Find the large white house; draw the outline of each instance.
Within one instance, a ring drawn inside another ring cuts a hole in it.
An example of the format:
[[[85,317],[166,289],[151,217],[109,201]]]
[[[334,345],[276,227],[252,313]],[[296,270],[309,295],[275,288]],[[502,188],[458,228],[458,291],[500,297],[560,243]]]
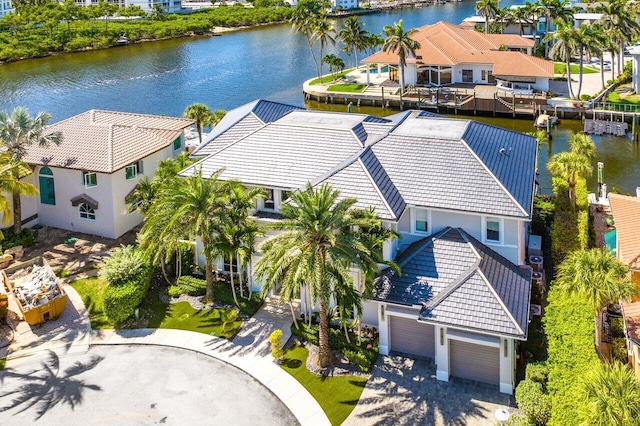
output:
[[[411,38],[419,42],[420,46],[413,55],[407,55],[404,76],[405,85],[444,86],[463,83],[474,84],[495,84],[502,90],[521,93],[544,92],[549,91],[549,80],[554,74],[552,62],[530,55],[534,44],[533,40],[511,34],[485,34],[475,31],[467,26],[461,26],[443,22],[421,27]],[[376,64],[380,67],[386,64],[389,68],[390,78],[395,81],[399,81],[398,54],[391,52],[380,51],[360,61],[369,65]]]
[[[257,201],[253,215],[261,224],[280,220],[279,209],[290,193],[310,183],[317,186],[327,182],[340,191],[342,197],[355,197],[359,208],[373,207],[386,227],[396,230],[402,238],[385,243],[383,253],[386,260],[395,260],[402,269],[401,277],[390,271],[381,271],[373,298],[365,303],[362,322],[380,329],[380,353],[395,351],[433,358],[437,366],[437,378],[445,381],[454,376],[498,385],[501,392],[513,392],[517,343],[527,338],[531,281],[531,269],[525,265],[525,253],[535,185],[536,140],[529,136],[472,121],[442,117],[422,111],[407,111],[385,118],[356,114],[320,112],[264,101],[255,101],[230,112],[193,155],[206,157],[181,173],[189,175],[201,169],[205,177],[221,169],[220,179],[238,179],[250,187],[264,187],[266,197]],[[355,283],[360,281],[359,271],[353,271]],[[260,283],[252,276],[253,287],[260,289]]]
[[[12,12],[14,12],[14,7],[13,9],[11,0],[0,0],[0,18]]]
[[[40,189],[39,197],[22,197],[23,222],[27,226],[38,224],[112,238],[117,238],[142,222],[142,216],[138,212],[128,213],[125,208],[126,199],[143,176],[153,177],[159,161],[170,158],[184,150],[184,129],[193,125],[192,120],[159,116],[96,110],[91,110],[54,124],[46,129],[51,132],[61,131],[63,139],[60,145],[44,147],[32,146],[28,148],[24,161],[34,166],[34,173],[26,179]]]

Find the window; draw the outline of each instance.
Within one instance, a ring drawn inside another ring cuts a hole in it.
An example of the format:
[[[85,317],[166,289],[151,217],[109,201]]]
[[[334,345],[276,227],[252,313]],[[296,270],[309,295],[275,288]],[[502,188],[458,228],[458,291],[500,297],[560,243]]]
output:
[[[481,80],[484,81],[486,80],[486,70],[481,70]]]
[[[466,69],[463,69],[462,72],[462,82],[465,83],[472,83],[473,81],[473,70]]]
[[[126,180],[134,179],[134,178],[143,173],[143,164],[141,160],[130,165],[125,168],[125,172]]]
[[[415,232],[424,233],[428,233],[428,211],[426,210],[417,209],[415,212]]]
[[[84,203],[79,205],[79,215],[81,219],[95,221],[96,218],[95,211],[92,207]]]
[[[284,202],[290,198],[290,191],[284,190],[282,190],[281,193],[281,202]]]
[[[486,241],[500,242],[500,219],[490,217],[486,219]]]
[[[84,186],[87,188],[89,188],[97,186],[97,176],[95,172],[93,172],[83,171],[82,174]]]
[[[237,258],[234,258],[232,263],[229,263],[229,258],[225,257],[223,268],[225,272],[231,272],[231,265],[233,265],[233,274],[237,274],[239,269],[238,266]]]
[[[271,210],[275,208],[274,195],[274,190],[272,189],[265,189],[265,193],[264,206],[265,209],[271,209]]]
[[[182,146],[182,142],[180,137],[178,137],[173,143],[173,149],[174,151],[179,150]]]
[[[53,174],[50,168],[46,167],[41,167],[39,174],[39,182],[40,200],[42,204],[55,205],[55,188]]]

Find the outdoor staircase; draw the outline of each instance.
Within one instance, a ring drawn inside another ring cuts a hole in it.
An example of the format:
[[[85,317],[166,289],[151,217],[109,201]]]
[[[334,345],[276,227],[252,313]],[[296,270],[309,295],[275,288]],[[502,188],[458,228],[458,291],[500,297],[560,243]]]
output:
[[[500,103],[509,109],[509,110],[514,111],[514,107],[513,107],[512,103],[506,101],[500,97],[499,96],[495,98],[498,100],[499,104]]]

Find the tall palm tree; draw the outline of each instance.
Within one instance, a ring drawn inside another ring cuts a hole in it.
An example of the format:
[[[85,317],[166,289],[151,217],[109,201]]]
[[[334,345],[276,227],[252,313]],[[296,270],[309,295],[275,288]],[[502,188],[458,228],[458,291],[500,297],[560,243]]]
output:
[[[575,208],[576,202],[575,188],[579,179],[589,177],[592,173],[592,166],[588,157],[572,152],[561,152],[553,156],[547,164],[547,168],[554,177],[558,177],[567,183],[569,199],[572,207]]]
[[[354,286],[349,273],[350,266],[367,272],[380,258],[356,231],[359,228],[381,227],[381,222],[376,218],[358,218],[353,213],[353,206],[357,200],[348,198],[339,200],[339,193],[326,184],[318,188],[313,188],[309,183],[304,191],[295,191],[291,196],[291,202],[282,206],[281,213],[284,217],[282,221],[274,224],[272,228],[283,232],[267,240],[262,246],[263,256],[256,265],[256,274],[264,280],[263,292],[268,292],[282,285],[281,301],[288,302],[297,292],[296,287],[307,285],[313,303],[318,302],[320,319],[319,334],[319,350],[315,363],[321,367],[333,366],[334,358],[329,342],[329,311],[330,301],[333,295],[343,293],[343,288]],[[349,301],[357,307],[361,302],[361,296]],[[370,279],[364,286],[372,286]]]
[[[547,56],[549,51],[549,43],[552,39],[547,37],[550,32],[550,28],[554,22],[557,24],[562,23],[566,24],[571,23],[572,25],[573,11],[568,0],[540,0],[540,5],[545,17],[545,30],[544,34],[545,44],[545,56]]]
[[[380,35],[376,34],[370,34],[366,41],[366,50],[371,54],[375,53],[376,49],[384,45],[384,41],[385,41]]]
[[[514,22],[514,18],[509,7],[505,5],[505,7],[500,8],[496,11],[495,18],[499,25],[501,34],[504,34],[505,27]]]
[[[335,45],[335,30],[333,24],[330,23],[327,18],[323,16],[321,19],[316,20],[313,26],[312,33],[312,44],[319,43],[319,56],[322,60],[324,48],[330,44]],[[320,67],[320,74],[317,78],[321,78],[322,72],[322,61]]]
[[[579,415],[585,424],[596,426],[640,426],[640,384],[628,366],[616,361],[612,363],[600,363],[584,379],[583,389],[585,401],[584,408]]]
[[[581,92],[583,80],[583,73],[584,55],[586,54],[590,55],[594,54],[601,56],[602,49],[601,48],[605,42],[603,32],[599,30],[599,26],[595,24],[593,25],[581,25],[575,32],[576,45],[579,56],[579,82],[576,96],[579,100]]]
[[[544,38],[545,42],[551,39],[555,40],[555,43],[549,52],[549,57],[566,62],[565,63],[567,76],[567,82],[570,95],[572,99],[576,99],[572,85],[570,61],[573,54],[577,50],[579,33],[574,29],[572,25],[567,23],[560,23],[555,32],[550,34]]]
[[[398,55],[400,72],[400,89],[403,94],[405,85],[404,71],[406,64],[406,56],[415,56],[415,50],[420,49],[420,43],[416,40],[412,39],[411,36],[417,33],[418,29],[411,29],[405,32],[403,24],[403,20],[400,20],[392,26],[388,25],[383,28],[383,32],[386,37],[382,49],[386,52],[396,53]]]
[[[531,23],[533,30],[534,44],[538,44],[538,35],[537,37],[538,29],[538,24],[543,13],[542,7],[537,1],[532,3],[527,1],[523,7],[525,13],[527,17],[527,22]]]
[[[318,77],[321,74],[320,67],[318,60],[313,49],[314,44],[313,35],[315,25],[318,20],[324,19],[324,12],[320,3],[312,0],[304,0],[298,2],[295,10],[291,18],[292,28],[295,32],[304,34],[317,71]]]
[[[571,149],[571,152],[584,156],[591,160],[595,158],[596,154],[596,148],[595,144],[592,139],[588,134],[582,133],[575,133],[570,136],[569,141],[569,145]]]
[[[356,69],[359,64],[358,57],[358,53],[362,51],[366,48],[366,43],[369,33],[363,29],[364,24],[359,20],[357,16],[351,16],[345,20],[343,29],[339,31],[339,36],[343,44],[348,47],[349,51],[354,54],[355,60],[354,60]]]
[[[595,315],[596,339],[595,344],[599,354],[601,345],[602,313],[603,307],[612,302],[616,302],[620,299],[625,299],[636,293],[636,287],[627,275],[628,267],[623,264],[607,249],[594,248],[586,250],[578,250],[570,253],[560,265],[556,279],[556,285],[570,293],[575,293],[584,296],[592,306]]]
[[[485,32],[487,35],[490,31],[490,20],[495,18],[499,10],[499,0],[478,0],[476,2],[475,11],[485,19]]]
[[[640,25],[637,21],[637,16],[626,0],[613,0],[606,3],[601,3],[596,7],[596,11],[602,14],[600,22],[608,33],[610,37],[617,45],[619,58],[618,63],[618,72],[622,73],[622,62],[624,47],[625,43],[630,41],[635,37],[640,35]],[[612,63],[612,79],[614,67]]]
[[[208,123],[206,124],[209,126],[216,126],[225,116],[227,112],[226,110],[219,109],[214,111],[213,112]]]
[[[47,147],[52,144],[56,145],[60,144],[62,140],[62,136],[60,132],[47,132],[46,127],[51,119],[51,115],[46,112],[40,112],[34,117],[31,116],[28,110],[22,107],[17,107],[9,114],[0,110],[0,146],[3,146],[8,154],[16,161],[22,161],[29,146],[36,144],[43,147]],[[22,229],[22,215],[20,194],[17,192],[12,193],[13,208],[14,230],[18,234]],[[32,173],[30,167],[28,171],[22,168],[16,168],[15,171],[19,171],[26,174],[16,176],[16,178],[23,178]]]
[[[16,160],[7,154],[0,154],[0,214],[2,214],[2,223],[5,227],[10,224],[13,218],[13,210],[10,202],[3,194],[7,192],[12,194],[17,193],[18,195],[31,196],[37,195],[39,191],[35,186],[27,182],[20,180],[19,176],[28,175],[31,171],[30,167],[25,163]],[[4,237],[0,230],[0,238]]]
[[[215,256],[215,249],[213,242],[219,233],[222,226],[222,219],[228,202],[228,198],[223,189],[223,185],[218,179],[219,171],[209,177],[203,177],[200,169],[193,176],[173,179],[161,188],[155,200],[147,212],[144,224],[138,236],[140,247],[152,256],[153,264],[160,264],[163,260],[168,260],[177,251],[180,240],[194,240],[197,236],[201,239],[205,256],[206,300],[213,301],[213,263]]]
[[[531,23],[531,15],[529,10],[525,6],[521,6],[510,10],[511,18],[514,22],[518,24],[519,30],[519,35],[522,36],[524,35],[524,25],[530,23]],[[535,40],[535,31],[534,33],[534,42]]]
[[[203,127],[209,125],[212,120],[212,112],[210,108],[204,104],[200,103],[195,103],[188,106],[183,113],[183,117],[190,119],[195,121],[196,127],[198,133],[199,139],[199,143],[202,144],[202,131]]]

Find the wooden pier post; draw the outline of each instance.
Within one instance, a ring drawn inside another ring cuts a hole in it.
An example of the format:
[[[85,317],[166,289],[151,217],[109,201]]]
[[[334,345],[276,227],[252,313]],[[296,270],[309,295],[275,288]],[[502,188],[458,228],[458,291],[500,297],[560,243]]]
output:
[[[384,87],[381,87],[382,100],[381,101],[382,108],[384,109]]]
[[[477,101],[475,89],[473,93],[474,110],[474,116],[477,115]]]
[[[516,106],[515,97],[515,93],[512,93],[512,115],[514,119],[516,116]]]

